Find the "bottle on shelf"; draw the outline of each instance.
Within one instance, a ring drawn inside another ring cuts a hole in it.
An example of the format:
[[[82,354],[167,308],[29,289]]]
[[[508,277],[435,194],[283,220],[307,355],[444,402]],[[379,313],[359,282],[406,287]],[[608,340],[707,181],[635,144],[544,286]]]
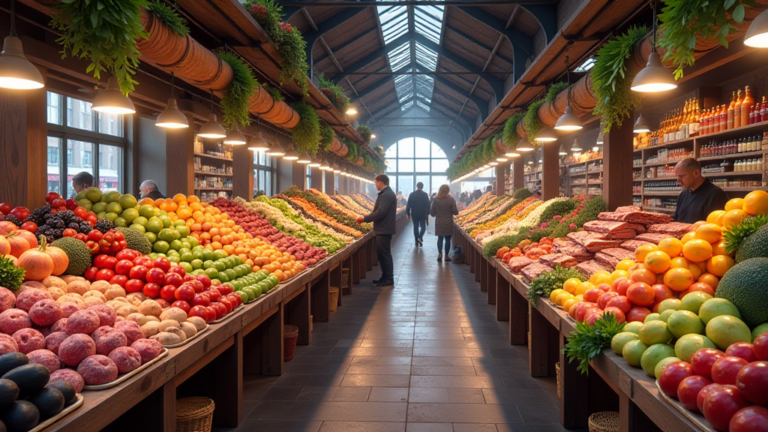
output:
[[[762,99],[760,106],[759,115],[759,119],[756,120],[759,122],[763,122],[767,120],[768,120],[768,101],[766,100],[766,96],[763,96]]]
[[[692,98],[692,107],[690,119],[689,124],[689,136],[695,136],[699,135],[700,121],[700,108],[698,98]]]
[[[752,96],[749,86],[745,86],[745,93],[744,98],[742,102],[741,119],[741,125],[744,126],[750,124],[749,117],[751,107],[754,106],[755,102],[754,98]]]
[[[734,109],[736,101],[736,93],[735,90],[732,94],[732,99],[728,107],[727,113],[726,128],[730,129],[734,128]]]
[[[744,97],[743,99],[741,90],[737,90],[737,98],[736,102],[734,106],[734,128],[738,128],[742,125],[741,118],[741,113]]]

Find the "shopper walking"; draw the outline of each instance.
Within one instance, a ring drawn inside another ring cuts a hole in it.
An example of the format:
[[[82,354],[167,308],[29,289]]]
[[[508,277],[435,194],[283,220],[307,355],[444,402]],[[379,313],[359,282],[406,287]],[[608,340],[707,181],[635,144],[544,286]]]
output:
[[[453,230],[453,216],[458,215],[458,211],[455,199],[450,196],[450,191],[449,186],[444,184],[440,187],[437,195],[432,204],[430,212],[431,216],[435,217],[435,234],[438,238],[437,244],[439,254],[437,260],[441,261],[443,257],[442,250],[445,242],[445,262],[451,262],[450,254],[451,238]]]
[[[430,210],[430,199],[426,192],[423,191],[423,182],[417,182],[417,190],[409,195],[406,208],[406,213],[407,217],[411,218],[413,222],[413,229],[415,241],[417,247],[423,247],[423,237],[425,232]]]
[[[397,200],[395,193],[389,186],[389,177],[384,174],[380,174],[375,177],[375,187],[379,192],[373,210],[369,215],[357,217],[357,223],[369,222],[373,222],[373,228],[376,239],[376,251],[382,274],[380,278],[373,281],[376,286],[386,286],[394,284],[394,266],[391,251],[391,243],[392,237],[396,232],[396,222]]]

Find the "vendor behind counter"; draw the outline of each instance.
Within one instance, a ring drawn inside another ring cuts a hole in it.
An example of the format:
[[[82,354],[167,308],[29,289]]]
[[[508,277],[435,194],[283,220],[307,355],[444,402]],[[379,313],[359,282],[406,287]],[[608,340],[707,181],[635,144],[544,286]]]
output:
[[[679,222],[693,223],[704,220],[712,211],[724,209],[729,198],[723,190],[701,175],[701,165],[695,158],[687,158],[676,164],[674,171],[678,182],[683,190],[678,197],[677,205],[674,215],[674,219]]]

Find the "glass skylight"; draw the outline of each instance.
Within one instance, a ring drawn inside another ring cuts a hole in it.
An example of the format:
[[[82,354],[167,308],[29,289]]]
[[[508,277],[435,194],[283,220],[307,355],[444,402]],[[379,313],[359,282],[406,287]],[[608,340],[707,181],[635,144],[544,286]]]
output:
[[[428,6],[419,6],[415,7],[415,26],[416,32],[439,44],[441,35],[444,12],[444,6],[437,6],[432,5]]]
[[[388,43],[408,32],[408,12],[406,6],[399,6],[385,7],[379,6],[377,9],[385,43]]]
[[[581,73],[588,71],[593,67],[596,61],[597,60],[593,57],[589,57],[580,65],[575,69],[574,68],[574,72]]]

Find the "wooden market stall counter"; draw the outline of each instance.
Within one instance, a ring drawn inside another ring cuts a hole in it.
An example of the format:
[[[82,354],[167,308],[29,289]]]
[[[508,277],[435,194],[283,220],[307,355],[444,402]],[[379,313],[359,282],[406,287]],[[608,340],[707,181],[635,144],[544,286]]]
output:
[[[539,298],[536,307],[532,307],[528,299],[529,287],[521,275],[515,275],[500,259],[483,257],[482,247],[460,228],[454,225],[454,237],[465,252],[467,262],[484,292],[488,294],[488,304],[496,304],[496,316],[498,321],[509,321],[509,343],[515,345],[529,345],[529,370],[532,377],[544,377],[557,375],[556,363],[559,362],[560,404],[560,421],[563,427],[570,428],[585,427],[590,414],[600,411],[618,411],[620,415],[620,431],[648,432],[658,430],[669,432],[702,431],[663,399],[653,379],[647,376],[642,369],[633,368],[607,348],[590,363],[590,373],[587,377],[576,370],[577,362],[570,363],[562,352],[567,338],[576,327],[576,322],[547,299]]]
[[[329,321],[329,287],[334,286],[342,288],[342,294],[351,294],[353,284],[365,278],[366,271],[371,270],[376,263],[374,234],[370,232],[363,237],[249,304],[225,317],[222,322],[210,325],[209,329],[187,345],[169,350],[169,355],[136,376],[113,388],[101,391],[85,391],[83,406],[45,430],[77,432],[107,430],[175,431],[176,397],[205,396],[215,400],[214,424],[233,427],[239,425],[243,418],[243,374],[283,375],[283,328],[287,323],[299,327],[299,345],[308,345],[311,341],[311,321]],[[408,224],[403,211],[397,215],[397,228],[398,234]],[[338,304],[342,303],[340,294]]]

